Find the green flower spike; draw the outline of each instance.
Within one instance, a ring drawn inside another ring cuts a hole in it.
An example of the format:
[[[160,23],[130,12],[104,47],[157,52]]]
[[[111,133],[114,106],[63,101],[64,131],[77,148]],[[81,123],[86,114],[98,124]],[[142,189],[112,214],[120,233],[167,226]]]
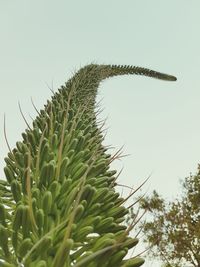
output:
[[[98,87],[101,81],[112,76],[131,74],[143,75],[169,81],[176,81],[175,77],[140,67],[91,64],[81,69],[63,86],[52,97],[38,114],[31,127],[29,126],[22,135],[23,140],[16,143],[16,147],[10,151],[5,159],[6,165],[4,170],[7,181],[0,180],[0,266],[51,267],[135,267],[143,264],[143,259],[136,257],[129,259],[124,259],[130,249],[138,243],[138,239],[129,237],[130,228],[123,224],[126,215],[129,211],[122,205],[124,201],[115,190],[116,182],[115,171],[110,171],[110,164],[113,159],[107,152],[107,148],[102,145],[103,138],[102,129],[96,121],[95,102]]]

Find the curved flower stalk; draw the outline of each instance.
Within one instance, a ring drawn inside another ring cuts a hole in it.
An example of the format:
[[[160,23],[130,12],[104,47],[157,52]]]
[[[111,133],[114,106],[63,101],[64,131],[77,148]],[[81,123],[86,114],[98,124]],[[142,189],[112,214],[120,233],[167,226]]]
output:
[[[111,155],[107,154],[107,149],[102,145],[103,135],[102,129],[96,121],[95,102],[98,86],[102,80],[116,75],[133,74],[143,75],[165,80],[174,81],[175,77],[139,67],[106,65],[99,65],[91,64],[81,69],[63,86],[52,97],[38,114],[31,127],[27,123],[27,129],[22,134],[23,140],[16,143],[16,147],[10,151],[5,159],[6,165],[4,170],[7,181],[0,180],[0,266],[10,267],[14,266],[41,267],[49,266],[56,267],[108,267],[112,266],[119,267],[134,267],[142,265],[143,259],[135,257],[125,260],[126,253],[138,243],[138,239],[129,237],[130,228],[122,224],[128,211],[123,205],[124,201],[115,190],[116,171],[110,170]]]

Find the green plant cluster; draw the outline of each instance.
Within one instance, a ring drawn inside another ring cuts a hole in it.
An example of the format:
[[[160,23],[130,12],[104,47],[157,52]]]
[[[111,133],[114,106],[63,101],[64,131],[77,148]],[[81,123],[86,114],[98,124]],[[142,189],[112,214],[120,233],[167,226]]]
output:
[[[126,66],[95,65],[91,64],[81,69],[63,86],[53,95],[51,101],[48,101],[43,110],[36,110],[38,114],[32,125],[27,124],[27,129],[22,135],[22,141],[17,142],[14,149],[9,148],[9,153],[5,159],[6,165],[4,169],[6,180],[0,180],[0,266],[10,267],[14,266],[41,267],[49,266],[56,267],[108,267],[112,266],[119,267],[136,267],[142,265],[144,260],[138,257],[124,259],[130,249],[138,244],[138,239],[130,237],[129,233],[132,228],[122,224],[128,211],[124,206],[124,199],[115,191],[116,181],[116,171],[110,170],[110,163],[116,158],[107,153],[107,148],[102,145],[103,137],[103,126],[97,122],[97,114],[95,102],[98,86],[103,79],[116,75],[131,74],[139,74],[167,80],[175,80],[175,77],[141,68]]]

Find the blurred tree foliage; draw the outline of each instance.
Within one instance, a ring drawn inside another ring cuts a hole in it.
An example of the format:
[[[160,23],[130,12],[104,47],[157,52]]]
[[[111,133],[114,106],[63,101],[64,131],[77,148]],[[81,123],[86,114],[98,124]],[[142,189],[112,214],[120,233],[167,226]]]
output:
[[[150,197],[142,197],[139,201],[140,208],[141,208],[147,211],[147,216],[139,226],[144,234],[144,241],[148,246],[149,257],[161,259],[165,267],[192,267],[190,266],[200,267],[200,164],[196,175],[191,175],[183,180],[181,183],[181,195],[171,202],[164,200],[155,190]],[[130,218],[127,219],[127,224],[131,217],[135,216],[133,208],[130,212]]]

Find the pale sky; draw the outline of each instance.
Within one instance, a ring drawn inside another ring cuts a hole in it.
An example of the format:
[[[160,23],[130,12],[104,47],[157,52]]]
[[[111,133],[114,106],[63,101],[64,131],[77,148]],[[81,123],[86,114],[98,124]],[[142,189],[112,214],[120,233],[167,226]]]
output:
[[[124,154],[131,154],[128,157],[114,163],[113,167],[119,169],[124,168],[118,182],[133,186],[137,186],[151,173],[150,180],[144,189],[150,193],[154,188],[165,197],[172,199],[180,192],[179,180],[189,175],[190,172],[195,173],[200,159],[200,125],[199,121],[200,113],[199,103],[200,95],[200,58],[199,54],[200,40],[199,30],[200,20],[199,12],[200,8],[200,0],[173,0],[163,1],[159,0],[145,1],[128,0],[124,1],[104,0],[99,1],[95,0],[76,1],[24,0],[15,1],[5,0],[0,0],[0,131],[0,174],[3,178],[4,158],[8,150],[6,146],[3,134],[3,115],[6,114],[6,121],[7,137],[12,148],[21,137],[21,133],[26,127],[18,109],[18,100],[28,121],[36,115],[31,103],[31,96],[39,110],[51,95],[48,85],[55,90],[67,80],[76,69],[91,62],[107,64],[125,64],[146,67],[177,76],[178,81],[174,83],[161,81],[144,77],[132,76],[121,76],[105,81],[99,90],[98,100],[102,99],[101,105],[104,110],[101,117],[107,117],[106,127],[108,127],[105,144],[114,146],[117,150],[124,144]],[[146,262],[145,267],[156,266]]]

